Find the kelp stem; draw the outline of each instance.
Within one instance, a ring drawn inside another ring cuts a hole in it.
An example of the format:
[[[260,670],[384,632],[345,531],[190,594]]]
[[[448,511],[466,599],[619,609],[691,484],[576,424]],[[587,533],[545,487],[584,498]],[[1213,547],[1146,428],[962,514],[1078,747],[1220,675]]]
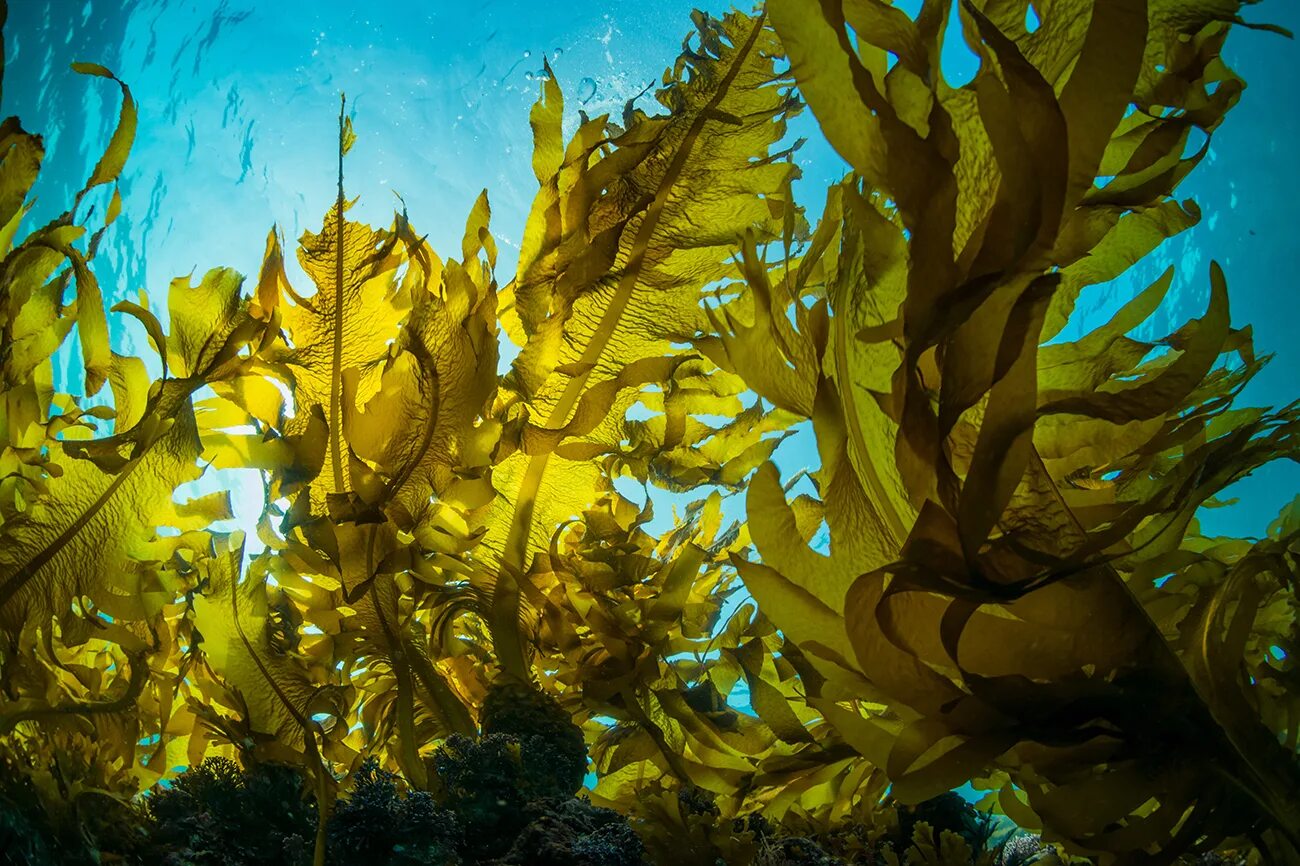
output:
[[[339,121],[337,190],[335,209],[336,213],[335,280],[339,299],[335,305],[332,353],[333,371],[341,371],[342,365],[344,306],[342,295],[344,282],[344,157],[348,148],[346,124],[346,96],[341,93]],[[341,492],[345,490],[341,451],[342,432],[341,427],[342,377],[337,375],[331,381],[329,422],[331,463],[335,492]]]

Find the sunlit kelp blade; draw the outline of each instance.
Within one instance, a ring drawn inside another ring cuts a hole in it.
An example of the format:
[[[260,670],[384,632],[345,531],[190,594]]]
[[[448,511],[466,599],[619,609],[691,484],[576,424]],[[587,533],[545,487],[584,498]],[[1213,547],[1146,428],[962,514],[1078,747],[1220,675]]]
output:
[[[708,326],[701,303],[710,284],[733,273],[732,252],[749,230],[777,238],[793,204],[782,193],[794,167],[777,159],[771,148],[783,137],[785,116],[796,106],[773,60],[780,50],[764,18],[734,13],[719,21],[697,14],[697,31],[656,97],[668,111],[651,116],[630,106],[619,127],[602,117],[585,122],[565,148],[559,135],[563,102],[557,84],[548,80],[532,118],[536,142],[534,168],[542,186],[531,213],[521,252],[519,273],[507,291],[510,305],[505,327],[523,347],[505,383],[519,405],[507,415],[507,432],[520,429],[503,443],[493,480],[502,497],[494,504],[484,548],[501,564],[491,619],[502,663],[514,675],[521,674],[522,649],[510,646],[521,599],[521,579],[556,527],[590,503],[600,456],[618,451],[628,408],[645,385],[669,386],[689,356],[679,346]],[[700,393],[693,411],[725,413],[737,404],[724,393],[711,407]],[[680,425],[662,447],[681,444]]]
[[[1226,275],[1212,265],[1206,313],[1161,337],[1152,322],[1174,280],[1171,270],[1078,340],[1062,340],[1081,291],[1113,279],[1201,216],[1173,195],[1244,86],[1218,59],[1235,4],[1069,0],[962,4],[923,4],[915,19],[884,3],[778,1],[752,15],[699,16],[651,111],[583,119],[566,142],[561,88],[548,74],[531,116],[538,187],[514,278],[500,287],[486,192],[469,209],[458,259],[438,257],[403,210],[379,230],[352,220],[343,167],[358,132],[343,102],[336,139],[311,143],[339,159],[321,183],[335,203],[295,249],[308,283],[289,281],[281,232],[272,226],[255,283],[224,267],[172,281],[165,317],[145,297],[112,308],[138,322],[152,345],[149,359],[113,354],[93,256],[120,197],[94,227],[64,218],[22,233],[44,145],[12,118],[0,126],[0,398],[0,757],[20,756],[47,803],[76,802],[85,785],[123,806],[130,790],[196,767],[176,785],[301,797],[285,826],[286,857],[324,861],[363,846],[369,806],[444,821],[425,835],[441,855],[527,857],[527,822],[599,821],[640,857],[629,814],[653,859],[707,865],[817,849],[905,863],[1003,862],[949,789],[973,778],[992,808],[1106,862],[1159,863],[1245,835],[1286,863],[1297,831],[1296,538],[1294,505],[1262,540],[1202,538],[1194,518],[1229,483],[1296,448],[1297,409],[1234,408],[1233,398],[1265,362],[1229,317]],[[811,232],[792,196],[797,173],[785,132],[802,95],[853,173],[827,190],[822,220]],[[177,500],[205,468],[257,470],[261,514],[247,535],[231,531],[227,494]],[[111,408],[56,393],[50,357],[76,333],[86,396],[110,385]],[[120,120],[85,188],[114,185],[132,141],[135,107],[124,84]],[[780,443],[800,424],[816,433],[820,467],[782,480]],[[939,67],[943,41],[962,38],[981,62],[974,81],[950,88]],[[661,536],[654,534],[656,497],[633,503],[620,480],[691,495]],[[589,755],[596,778],[588,805],[572,799]],[[497,369],[503,335],[521,348],[507,371]],[[744,494],[745,520],[729,519],[731,494]],[[391,854],[411,839],[374,830]],[[47,772],[60,748],[76,758]]]
[[[1297,764],[1292,719],[1272,715],[1273,733],[1249,707],[1259,688],[1238,669],[1258,610],[1293,599],[1295,559],[1272,557],[1253,589],[1222,610],[1246,582],[1224,573],[1193,591],[1153,593],[1148,581],[1193,567],[1195,509],[1223,487],[1269,460],[1295,455],[1296,412],[1234,412],[1229,399],[1259,367],[1248,333],[1230,328],[1224,275],[1213,265],[1208,312],[1156,344],[1125,336],[1149,317],[1169,284],[1168,274],[1109,323],[1077,341],[1038,347],[1060,332],[1082,287],[1114,276],[1199,215],[1169,194],[1206,151],[1183,155],[1191,130],[1214,131],[1242,86],[1215,58],[1234,11],[1192,4],[1044,3],[1036,30],[1025,28],[1026,3],[962,5],[962,35],[981,60],[979,75],[960,90],[948,87],[936,66],[948,14],[928,3],[915,20],[874,3],[823,6],[783,0],[768,6],[802,90],[828,137],[858,173],[827,209],[834,236],[821,281],[786,278],[767,333],[723,335],[732,367],[775,403],[793,392],[754,368],[757,339],[791,346],[786,357],[820,356],[810,408],[824,462],[817,480],[831,539],[830,556],[777,543],[798,525],[771,467],[759,471],[749,489],[750,523],[763,562],[737,563],[761,607],[800,645],[827,682],[813,700],[857,747],[888,771],[898,796],[918,801],[998,766],[1025,792],[1029,809],[1007,783],[999,801],[1017,821],[1044,826],[1089,852],[1146,850],[1144,862],[1241,832],[1266,832],[1283,857],[1297,842]],[[800,298],[828,298],[829,310],[797,303]],[[860,712],[864,698],[888,709]]]
[[[115,183],[134,135],[135,107],[128,89],[123,85],[120,121],[91,176],[66,214],[25,235],[19,225],[43,155],[40,139],[23,132],[14,117],[4,122],[7,139],[3,164],[5,257],[0,296],[4,298],[3,471],[0,534],[0,618],[5,634],[4,667],[6,705],[0,723],[5,731],[36,721],[55,729],[96,731],[105,742],[105,754],[123,757],[126,770],[150,782],[165,770],[145,753],[135,761],[136,741],[145,736],[164,749],[162,731],[172,716],[171,674],[151,675],[151,664],[163,671],[178,666],[175,597],[193,585],[190,564],[203,557],[208,541],[203,528],[230,515],[224,494],[178,503],[172,493],[197,475],[200,446],[189,397],[197,388],[231,374],[240,362],[236,355],[261,329],[240,313],[237,284],[216,278],[186,292],[191,311],[203,314],[203,347],[185,347],[190,325],[181,312],[171,318],[171,334],[142,306],[127,304],[120,309],[144,320],[158,354],[181,374],[151,382],[140,359],[114,355],[108,348],[106,313],[91,266],[103,227],[88,236],[74,220],[77,205],[94,186]],[[110,383],[116,408],[80,408],[75,398],[54,392],[51,358],[75,324],[81,342],[87,395]],[[113,79],[101,66],[78,64],[77,72]],[[114,192],[103,226],[118,217],[120,199]],[[76,304],[63,304],[68,286],[76,288]],[[111,435],[94,436],[111,422]]]

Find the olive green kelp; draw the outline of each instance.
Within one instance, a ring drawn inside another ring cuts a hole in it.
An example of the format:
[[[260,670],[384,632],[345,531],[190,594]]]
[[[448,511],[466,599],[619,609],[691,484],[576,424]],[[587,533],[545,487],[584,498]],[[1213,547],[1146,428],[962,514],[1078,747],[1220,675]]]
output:
[[[748,517],[761,561],[736,560],[758,604],[805,653],[809,702],[892,780],[894,795],[914,803],[976,777],[1008,815],[1107,860],[1154,864],[1246,834],[1284,863],[1300,859],[1300,770],[1295,688],[1267,654],[1295,611],[1297,572],[1294,509],[1258,544],[1200,538],[1194,513],[1224,487],[1270,460],[1297,456],[1300,409],[1236,409],[1231,399],[1260,367],[1247,329],[1231,328],[1224,275],[1212,264],[1207,312],[1163,338],[1139,338],[1174,277],[1168,272],[1099,327],[1075,341],[1061,335],[1081,290],[1120,275],[1162,241],[1197,222],[1196,206],[1171,198],[1175,186],[1208,153],[1209,137],[1244,87],[1218,57],[1237,4],[1174,0],[1034,3],[1039,26],[1027,28],[1028,2],[962,2],[960,34],[946,31],[950,4],[926,1],[915,20],[879,0],[773,0],[767,6],[802,94],[854,175],[829,193],[825,217],[803,257],[773,278],[754,247],[746,247],[748,293],[715,314],[722,331],[701,347],[775,405],[812,419],[821,458],[816,496],[788,502],[772,463],[759,469],[748,488]],[[979,74],[961,89],[945,85],[938,63],[942,41],[960,37],[979,58]],[[829,528],[829,554],[791,543],[811,517]]]
[[[549,78],[534,116],[540,189],[518,275],[498,302],[486,196],[471,209],[459,261],[439,259],[400,213],[386,231],[348,220],[342,163],[354,139],[350,118],[340,113],[338,196],[320,231],[303,234],[298,257],[315,291],[297,291],[287,279],[279,235],[272,230],[256,286],[243,295],[241,276],[225,269],[172,283],[169,334],[142,299],[115,308],[138,321],[159,355],[157,363],[105,354],[107,330],[92,271],[76,248],[71,215],[34,236],[10,256],[9,384],[6,412],[14,503],[4,580],[6,727],[44,716],[78,729],[84,716],[131,726],[112,740],[143,782],[216,751],[307,765],[328,811],[335,775],[376,753],[422,786],[428,749],[446,734],[473,732],[477,705],[498,669],[531,679],[525,647],[542,649],[535,675],[583,722],[600,713],[626,725],[604,765],[740,788],[762,760],[782,751],[767,724],[726,710],[722,735],[703,723],[742,676],[735,658],[713,686],[710,663],[668,662],[666,657],[737,646],[713,638],[723,601],[737,582],[728,556],[748,543],[742,526],[722,524],[717,488],[736,490],[793,417],[743,403],[744,382],[682,348],[708,321],[700,303],[708,284],[739,273],[731,253],[748,232],[766,239],[803,230],[788,193],[794,168],[775,147],[796,104],[775,65],[779,47],[763,18],[736,14],[719,21],[703,15],[658,96],[666,114],[626,110],[619,128],[603,117],[584,121],[566,152],[560,144],[561,92]],[[210,531],[232,515],[225,493],[177,506],[172,493],[207,467],[258,471],[266,500],[256,539]],[[639,528],[652,514],[612,492],[613,479],[627,475],[701,493],[682,524],[660,541]],[[90,395],[104,377],[113,384],[113,406],[80,411],[72,397],[51,396],[49,360],[75,322],[80,328]],[[748,641],[743,674],[760,688],[774,678],[772,628],[749,607],[733,618],[735,641]],[[3,167],[14,181],[10,237],[39,164],[39,141],[19,131]],[[88,188],[113,180],[132,138],[135,109],[124,89],[123,121]],[[506,378],[497,376],[498,309],[524,349]],[[800,750],[812,745],[784,700],[766,701]],[[564,480],[539,483],[550,460],[563,461]],[[91,438],[89,419],[115,422],[111,437]],[[618,668],[607,692],[581,686]],[[70,279],[80,293],[76,308],[60,304]],[[795,675],[786,665],[779,688],[793,698]],[[634,398],[651,417],[625,419]],[[717,428],[696,416],[736,416]],[[516,508],[545,517],[515,521]]]
[[[644,480],[649,470],[670,479],[696,469],[693,486],[743,476],[745,470],[719,468],[759,442],[745,435],[762,417],[741,412],[736,387],[708,384],[684,347],[707,323],[702,303],[711,284],[736,274],[734,251],[748,231],[770,240],[798,216],[785,190],[795,168],[772,148],[784,135],[786,118],[796,107],[789,79],[775,71],[780,48],[764,18],[732,13],[721,21],[696,13],[696,48],[689,40],[655,97],[669,112],[650,115],[629,105],[618,127],[602,117],[584,121],[566,147],[561,138],[562,94],[549,78],[531,119],[535,135],[533,166],[541,186],[526,226],[517,277],[503,292],[505,329],[522,348],[504,382],[503,437],[494,466],[494,484],[501,495],[493,505],[480,555],[499,569],[490,616],[503,669],[518,677],[524,672],[522,648],[511,645],[533,555],[545,549],[556,527],[590,504],[602,457],[618,455],[627,425],[625,413],[640,391],[654,384],[663,394],[663,426],[640,440],[650,448],[625,465]],[[717,438],[707,460],[719,467],[711,473],[690,446],[714,432],[687,421],[690,414],[739,414],[737,435]],[[653,452],[681,450],[655,461]]]
[[[121,201],[114,186],[102,227],[88,237],[74,212],[98,186],[115,184],[134,136],[137,111],[128,89],[120,84],[123,101],[119,121],[102,158],[67,213],[19,239],[19,229],[43,156],[43,142],[10,118],[3,123],[3,261],[0,284],[3,330],[3,449],[0,460],[0,618],[4,639],[0,680],[6,697],[0,730],[28,721],[97,726],[106,752],[121,760],[125,768],[152,780],[161,772],[153,763],[134,761],[135,741],[155,730],[169,702],[150,669],[175,670],[177,650],[169,622],[189,564],[207,549],[206,525],[230,515],[224,493],[177,503],[174,489],[199,475],[200,446],[189,396],[201,387],[234,375],[241,365],[240,349],[259,340],[263,326],[245,314],[224,271],[212,271],[197,288],[184,279],[171,287],[171,334],[142,306],[125,301],[113,309],[143,320],[164,373],[152,381],[142,360],[112,353],[101,291],[90,264],[103,231],[118,215]],[[115,407],[80,408],[76,399],[54,390],[51,358],[74,326],[80,340],[87,397],[109,383]],[[75,71],[116,81],[105,68],[79,63]],[[112,435],[92,439],[97,426],[111,421]],[[63,301],[70,283],[75,287],[75,303]],[[159,525],[175,530],[164,538],[155,533]]]
[[[1194,515],[1228,484],[1269,460],[1296,455],[1297,406],[1271,412],[1231,404],[1264,361],[1229,320],[1224,275],[1213,266],[1207,314],[1159,338],[1149,323],[1174,279],[1167,273],[1088,335],[1062,338],[1081,291],[1114,278],[1200,215],[1171,196],[1244,86],[1218,58],[1235,3],[1059,0],[1034,4],[1003,0],[962,5],[959,21],[982,70],[967,87],[948,88],[937,66],[951,4],[926,1],[915,20],[880,0],[774,0],[764,11],[702,15],[656,95],[661,111],[585,118],[565,143],[562,92],[549,75],[531,115],[538,186],[514,279],[500,286],[486,194],[470,207],[458,260],[438,257],[402,211],[380,230],[350,218],[342,168],[356,135],[341,109],[333,206],[296,251],[311,288],[289,282],[280,235],[271,230],[255,286],[224,267],[173,281],[162,318],[145,295],[112,308],[151,344],[146,358],[114,354],[93,258],[105,229],[87,230],[91,203],[117,217],[116,183],[134,135],[136,110],[128,89],[108,149],[66,215],[20,238],[44,146],[11,118],[0,132],[0,733],[47,755],[64,743],[96,743],[100,789],[148,785],[210,755],[296,764],[314,779],[320,864],[335,790],[371,757],[416,788],[437,788],[429,757],[449,734],[477,734],[487,689],[499,679],[530,681],[584,729],[598,780],[592,800],[638,814],[681,862],[755,858],[756,835],[727,830],[751,812],[793,826],[866,825],[885,794],[917,802],[972,778],[1008,816],[1108,861],[1161,862],[1247,835],[1282,863],[1295,854],[1300,724],[1295,658],[1297,505],[1260,541],[1202,537]],[[801,93],[854,174],[828,191],[823,220],[811,233],[791,193],[798,173],[784,140]],[[255,533],[230,532],[228,494],[178,495],[207,470],[252,470],[264,499]],[[770,460],[788,433],[810,418],[821,468],[783,484]],[[632,502],[619,480],[690,495],[665,532],[650,531],[658,501]],[[83,396],[56,393],[53,359],[79,350]],[[744,495],[747,519],[729,522],[727,497]],[[759,604],[731,605],[742,579]],[[501,338],[520,351],[500,373]],[[107,382],[112,405],[90,405]]]
[[[298,257],[316,292],[302,295],[286,279],[278,236],[271,232],[254,302],[256,316],[277,326],[277,335],[263,346],[250,376],[214,388],[218,395],[203,404],[209,454],[218,467],[262,469],[267,504],[258,535],[266,549],[253,559],[245,577],[279,599],[278,605],[252,599],[265,610],[278,612],[291,663],[278,673],[261,660],[268,657],[225,627],[236,618],[208,613],[208,601],[198,606],[196,624],[206,639],[240,650],[213,668],[242,694],[253,726],[310,747],[323,714],[323,756],[351,768],[364,752],[388,750],[412,783],[425,783],[418,745],[475,729],[466,693],[450,682],[441,642],[430,640],[427,608],[468,569],[455,558],[473,545],[472,514],[491,494],[476,426],[491,403],[496,385],[494,246],[486,230],[488,209],[482,196],[469,217],[461,263],[438,259],[400,213],[389,230],[377,230],[346,218],[342,162],[354,139],[350,119],[340,114],[338,197],[320,232],[303,234]]]
[[[700,302],[709,283],[738,272],[731,252],[747,231],[770,237],[800,223],[787,194],[793,167],[772,150],[795,103],[774,67],[777,45],[763,19],[734,14],[721,22],[699,15],[695,37],[658,96],[670,112],[653,117],[629,108],[619,129],[602,117],[584,121],[565,151],[560,141],[561,92],[550,78],[533,116],[540,191],[528,223],[518,276],[502,292],[500,320],[523,346],[508,376],[496,378],[498,302],[486,197],[471,212],[460,263],[438,259],[402,216],[384,233],[347,220],[342,188],[321,232],[304,235],[299,257],[317,292],[298,294],[284,277],[279,240],[270,235],[254,311],[283,335],[265,343],[249,376],[214,387],[219,397],[204,404],[207,444],[217,467],[258,467],[267,472],[266,566],[305,623],[320,632],[299,649],[324,662],[360,671],[362,735],[347,741],[371,750],[395,732],[397,762],[414,782],[421,779],[418,745],[472,727],[471,710],[495,672],[531,678],[526,655],[556,579],[600,567],[573,563],[556,537],[570,519],[593,518],[622,499],[609,493],[616,475],[663,479],[681,489],[733,487],[776,446],[781,421],[742,407],[743,382],[680,348],[708,322]],[[735,531],[711,554],[681,537],[640,557],[620,588],[635,582],[652,618],[669,617],[653,640],[668,655],[692,585],[715,620],[723,597],[706,598],[722,576],[704,567],[741,537]],[[594,670],[591,623],[560,613],[545,625],[549,651],[589,660],[548,686],[571,696]],[[615,708],[596,692],[573,707],[580,716],[660,713],[631,680]],[[624,414],[636,398],[653,411],[649,421],[628,422]],[[736,420],[718,430],[690,416],[736,414]],[[341,116],[340,160],[351,144],[351,121]],[[277,379],[294,397],[292,415],[269,379]],[[706,640],[710,619],[701,608],[698,640]],[[678,760],[680,748],[658,750],[663,762]]]

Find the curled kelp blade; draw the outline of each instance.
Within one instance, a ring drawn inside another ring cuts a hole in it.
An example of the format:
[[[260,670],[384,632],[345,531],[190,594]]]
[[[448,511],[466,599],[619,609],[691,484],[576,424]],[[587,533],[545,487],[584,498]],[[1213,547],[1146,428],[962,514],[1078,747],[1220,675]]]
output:
[[[1165,859],[1228,834],[1263,830],[1294,838],[1296,762],[1256,716],[1226,709],[1247,682],[1207,689],[1204,667],[1232,666],[1241,643],[1205,638],[1193,655],[1152,620],[1172,601],[1139,602],[1134,575],[1189,545],[1194,510],[1215,492],[1268,460],[1294,454],[1294,412],[1232,412],[1230,399],[1259,367],[1246,332],[1230,328],[1223,274],[1213,266],[1207,314],[1157,342],[1127,336],[1148,319],[1169,284],[1168,275],[1091,336],[1038,348],[1061,330],[1082,287],[1114,277],[1165,238],[1196,222],[1197,210],[1170,194],[1205,151],[1183,155],[1191,130],[1213,131],[1241,90],[1215,57],[1236,11],[1202,4],[1064,2],[1044,5],[1035,31],[1024,27],[1027,4],[962,3],[960,34],[948,31],[948,5],[926,4],[914,20],[880,3],[823,4],[778,0],[768,7],[801,89],[829,139],[858,173],[843,195],[829,297],[830,344],[818,344],[827,326],[786,316],[801,288],[768,316],[767,340],[789,347],[794,336],[821,358],[820,368],[802,372],[816,396],[801,399],[823,452],[817,483],[831,537],[829,556],[769,540],[791,537],[797,521],[773,469],[761,470],[750,485],[748,510],[763,563],[739,563],[749,588],[825,679],[820,700],[850,740],[890,772],[897,795],[920,800],[994,766],[1008,767],[1049,829],[1093,852],[1156,851]],[[963,38],[982,62],[974,81],[959,89],[946,85],[936,63],[943,39]],[[732,328],[730,366],[788,404],[790,394]],[[1233,634],[1252,633],[1255,602],[1246,603]],[[1292,593],[1287,563],[1273,592]],[[889,711],[866,711],[852,698],[889,704]]]
[[[116,184],[135,136],[136,111],[129,89],[104,67],[77,63],[73,71],[114,81],[123,93],[119,120],[101,158],[66,213],[25,235],[20,224],[43,157],[42,143],[11,118],[3,123],[3,263],[0,267],[4,347],[0,459],[0,618],[7,647],[0,675],[11,703],[2,714],[7,728],[20,719],[37,719],[49,729],[91,726],[122,756],[120,743],[157,742],[153,754],[124,761],[137,778],[151,781],[167,768],[159,766],[185,739],[175,722],[176,693],[150,672],[182,665],[176,597],[194,586],[190,563],[206,554],[209,523],[231,517],[225,494],[177,498],[177,489],[201,475],[199,434],[191,398],[196,390],[238,373],[262,335],[261,324],[250,319],[239,298],[240,275],[218,268],[194,286],[187,278],[172,286],[170,334],[148,309],[148,298],[114,307],[143,323],[163,373],[151,377],[143,359],[112,353],[108,340],[108,316],[94,271],[94,257],[103,234],[120,213],[121,198],[115,187],[100,225],[91,232],[77,221],[78,204],[96,187]],[[87,396],[110,384],[113,405],[83,408],[75,398],[55,392],[51,358],[75,326],[81,345]],[[76,303],[63,303],[67,288],[75,290]]]
[[[367,671],[350,712],[359,715],[365,733],[352,739],[391,743],[397,763],[414,784],[425,784],[419,746],[454,732],[469,734],[476,728],[467,701],[482,685],[480,672],[457,683],[431,609],[476,570],[468,555],[482,537],[481,514],[494,495],[486,465],[498,431],[484,420],[497,386],[495,244],[488,230],[489,210],[485,194],[478,199],[468,219],[461,261],[439,258],[400,212],[389,230],[376,230],[348,219],[342,188],[342,159],[354,135],[348,115],[341,113],[339,197],[319,233],[304,233],[298,254],[315,292],[298,292],[285,277],[279,236],[270,232],[256,298],[257,314],[280,329],[263,347],[256,373],[217,391],[209,447],[218,467],[257,465],[267,472],[263,539],[271,548],[277,574],[303,620],[321,635],[312,644],[331,658],[345,680],[353,669]],[[279,393],[292,393],[293,412],[287,411]]]
[[[782,193],[795,168],[772,157],[795,103],[774,63],[779,49],[764,17],[732,13],[718,20],[697,12],[696,30],[656,96],[663,111],[651,114],[630,106],[617,126],[604,116],[584,122],[566,146],[561,137],[562,93],[548,76],[532,116],[535,139],[534,168],[541,186],[526,227],[518,273],[506,293],[504,326],[522,348],[505,383],[515,401],[507,416],[541,428],[516,451],[501,450],[493,481],[501,496],[493,506],[484,553],[502,564],[495,592],[493,627],[504,667],[515,676],[525,676],[524,653],[517,637],[522,576],[557,525],[590,504],[599,455],[619,452],[629,405],[649,385],[671,386],[688,354],[681,346],[710,326],[700,305],[710,284],[734,273],[733,251],[749,231],[767,239],[779,238],[795,206]],[[707,395],[699,394],[693,410],[704,413]],[[667,447],[682,434],[665,432]]]

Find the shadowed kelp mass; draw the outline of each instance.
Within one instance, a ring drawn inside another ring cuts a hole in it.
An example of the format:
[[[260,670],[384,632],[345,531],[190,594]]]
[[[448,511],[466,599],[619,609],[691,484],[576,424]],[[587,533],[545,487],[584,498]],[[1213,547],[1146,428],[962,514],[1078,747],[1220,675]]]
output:
[[[98,239],[121,210],[116,186],[136,130],[129,86],[89,62],[75,70],[121,89],[121,115],[103,156],[63,217],[29,231],[22,224],[45,149],[14,117],[0,126],[0,446],[0,835],[9,863],[759,864],[1300,863],[1300,689],[1295,672],[1298,512],[1292,503],[1262,539],[1203,537],[1195,516],[1227,486],[1277,458],[1296,459],[1300,407],[1241,407],[1234,398],[1267,361],[1230,317],[1225,269],[1212,263],[1207,311],[1163,337],[1144,336],[1174,279],[1171,270],[1077,340],[1062,337],[1084,289],[1113,280],[1201,217],[1177,192],[1245,87],[1219,57],[1225,38],[1244,24],[1231,0],[923,2],[915,16],[880,0],[770,0],[764,9],[714,18],[702,13],[655,94],[659,109],[588,118],[565,140],[563,92],[549,75],[531,114],[537,187],[515,275],[502,283],[486,191],[468,213],[458,259],[436,254],[404,209],[383,229],[350,219],[345,167],[356,134],[346,101],[340,107],[333,206],[295,249],[309,286],[290,283],[283,236],[272,227],[255,283],[225,267],[172,281],[163,316],[147,295],[106,310],[95,274]],[[806,107],[852,171],[829,190],[815,226],[793,198],[798,172],[786,123]],[[227,492],[186,499],[178,490],[207,471],[254,470],[264,506],[252,533],[231,531]],[[638,506],[614,488],[619,478],[688,496],[662,535],[653,531],[655,496]],[[784,480],[775,461],[792,432],[811,428],[821,465]],[[950,40],[961,40],[980,61],[972,81],[952,88],[938,65]],[[51,359],[75,332],[82,370],[79,395],[59,393]],[[150,358],[112,352],[109,312],[147,334]],[[99,186],[114,190],[102,217],[82,203]],[[986,795],[974,807],[948,792],[969,782]],[[84,405],[107,385],[110,405]]]

